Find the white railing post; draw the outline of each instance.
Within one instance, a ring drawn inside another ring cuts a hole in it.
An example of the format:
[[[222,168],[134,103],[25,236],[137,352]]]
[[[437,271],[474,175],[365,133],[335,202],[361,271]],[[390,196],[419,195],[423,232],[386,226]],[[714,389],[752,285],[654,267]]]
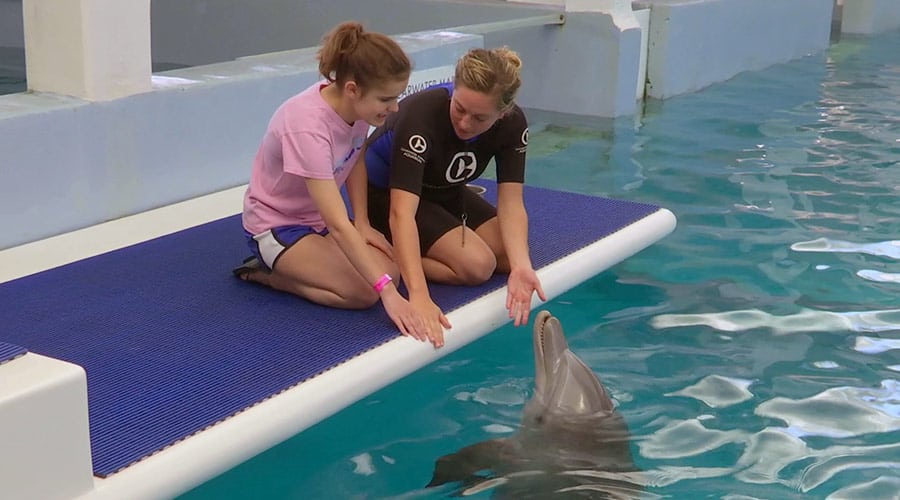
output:
[[[26,73],[29,90],[39,92],[50,92],[68,95],[94,101],[104,101],[148,91],[151,87],[150,0],[23,0],[23,13],[26,59]]]

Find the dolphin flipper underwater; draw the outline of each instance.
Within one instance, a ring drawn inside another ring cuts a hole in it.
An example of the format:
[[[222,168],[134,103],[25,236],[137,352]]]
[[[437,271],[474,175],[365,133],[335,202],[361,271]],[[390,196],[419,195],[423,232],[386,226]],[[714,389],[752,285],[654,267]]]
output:
[[[612,498],[619,499],[643,497],[638,470],[634,463],[630,448],[630,435],[626,424],[602,384],[590,368],[569,349],[559,320],[546,311],[541,311],[536,317],[534,326],[535,386],[533,398],[525,405],[521,427],[514,436],[474,444],[437,460],[432,480],[427,486],[434,487],[451,483],[459,486],[454,494],[465,496],[490,489],[493,498],[525,499],[530,498]]]

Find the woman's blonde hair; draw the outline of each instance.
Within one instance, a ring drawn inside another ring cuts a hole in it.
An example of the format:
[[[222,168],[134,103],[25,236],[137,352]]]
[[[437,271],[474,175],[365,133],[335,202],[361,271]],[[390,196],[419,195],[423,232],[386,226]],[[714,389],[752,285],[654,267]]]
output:
[[[522,62],[517,53],[507,47],[491,49],[476,48],[471,50],[458,61],[455,69],[454,84],[461,85],[473,90],[498,97],[498,109],[505,112],[513,105],[518,90],[521,84],[520,73]]]
[[[351,80],[356,82],[364,91],[380,84],[408,79],[411,72],[411,63],[407,55],[395,41],[386,35],[375,32],[367,32],[359,22],[343,22],[323,37],[322,45],[317,55],[319,62],[319,72],[330,82],[335,82],[340,85]]]

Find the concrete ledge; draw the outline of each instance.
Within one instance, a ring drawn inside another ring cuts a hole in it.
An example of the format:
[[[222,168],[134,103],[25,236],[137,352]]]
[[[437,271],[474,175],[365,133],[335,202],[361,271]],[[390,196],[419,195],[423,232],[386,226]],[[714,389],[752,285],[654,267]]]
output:
[[[31,499],[69,499],[91,490],[93,486],[88,420],[87,384],[84,370],[78,366],[32,353],[28,353],[0,365],[0,474],[4,498]]]
[[[6,248],[247,183],[252,159],[272,113],[282,101],[319,79],[313,48],[240,59],[230,62],[175,70],[155,75],[153,91],[105,102],[90,102],[54,94],[13,94],[0,97],[0,151],[6,152],[0,160],[0,176],[5,180],[0,189],[0,249]],[[395,37],[413,59],[415,70],[411,81],[436,78],[435,67],[452,76],[452,64],[470,48],[483,46],[482,36],[443,32],[419,32]]]
[[[713,83],[724,81],[743,71],[760,69],[824,50],[828,47],[833,6],[832,0],[801,0],[761,2],[757,0],[641,0],[635,3],[636,7],[651,9],[647,78],[647,95],[656,98],[664,98],[698,90]]]

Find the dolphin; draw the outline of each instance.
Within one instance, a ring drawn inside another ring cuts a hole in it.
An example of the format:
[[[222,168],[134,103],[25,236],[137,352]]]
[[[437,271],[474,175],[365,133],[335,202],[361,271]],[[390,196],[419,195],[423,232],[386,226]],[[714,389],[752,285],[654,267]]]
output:
[[[534,394],[524,407],[520,429],[513,436],[474,444],[437,459],[429,488],[452,483],[457,487],[455,494],[465,496],[491,489],[492,498],[510,499],[545,498],[639,498],[642,491],[640,473],[634,463],[630,447],[630,436],[627,426],[605,388],[591,369],[569,349],[560,321],[547,311],[541,311],[536,317],[533,332],[535,363]]]

